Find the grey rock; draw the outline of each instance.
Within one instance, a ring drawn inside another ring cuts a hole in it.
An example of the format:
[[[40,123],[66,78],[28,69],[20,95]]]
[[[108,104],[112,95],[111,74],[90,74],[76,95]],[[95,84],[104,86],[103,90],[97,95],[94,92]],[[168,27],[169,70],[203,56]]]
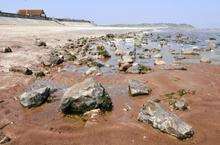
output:
[[[150,124],[155,128],[158,129],[163,132],[167,133],[176,137],[179,139],[184,139],[192,137],[194,134],[194,132],[191,126],[186,123],[173,113],[167,112],[157,103],[150,100],[151,101],[147,101],[140,110],[138,118],[139,121]]]
[[[23,107],[32,108],[30,107],[35,107],[39,106],[45,102],[50,95],[52,89],[49,87],[43,87],[45,88],[41,88],[37,90],[35,90],[28,92],[23,93],[19,98],[20,102]]]
[[[32,70],[26,67],[20,66],[11,66],[9,69],[9,71],[14,72],[23,73],[21,74],[28,75],[32,75],[33,74]]]
[[[76,84],[67,90],[62,98],[60,108],[63,113],[68,114],[82,114],[88,111],[95,109],[100,109],[103,111],[111,111],[112,107],[113,107],[110,96],[109,95],[106,91],[104,87],[98,82],[92,78],[90,78],[80,83]]]
[[[147,95],[149,95],[151,91],[151,89],[145,84],[144,83],[137,80],[129,80],[129,91],[132,96]]]

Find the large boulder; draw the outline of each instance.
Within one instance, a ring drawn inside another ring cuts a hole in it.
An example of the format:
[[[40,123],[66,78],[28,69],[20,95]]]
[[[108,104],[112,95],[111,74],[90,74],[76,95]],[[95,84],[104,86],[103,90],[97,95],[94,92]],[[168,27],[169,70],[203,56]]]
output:
[[[167,133],[176,137],[179,139],[184,139],[189,138],[193,136],[194,132],[191,126],[186,123],[177,116],[175,114],[167,112],[157,103],[150,100],[151,101],[147,101],[140,110],[138,118],[139,121],[150,124],[155,128],[158,129],[163,132]]]
[[[144,83],[137,80],[129,80],[129,91],[132,96],[147,95],[149,95],[151,91],[151,89]]]
[[[93,78],[89,78],[84,81],[73,86],[66,91],[61,101],[61,103],[60,108],[63,113],[68,114],[82,114],[88,111],[95,109],[100,109],[103,111],[110,111],[112,108],[113,107],[110,96],[109,95],[106,91],[104,87],[98,82],[94,79]]]
[[[28,92],[23,93],[19,98],[20,102],[23,107],[32,108],[30,107],[35,107],[39,106],[45,102],[50,95],[52,89],[49,87],[43,87],[45,88],[41,88],[37,90],[35,90]]]

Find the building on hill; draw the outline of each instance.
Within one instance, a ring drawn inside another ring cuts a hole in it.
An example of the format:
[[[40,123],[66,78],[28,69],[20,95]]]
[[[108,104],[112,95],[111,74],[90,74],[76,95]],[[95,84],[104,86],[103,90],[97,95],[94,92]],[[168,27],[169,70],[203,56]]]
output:
[[[45,10],[39,9],[22,9],[18,11],[18,15],[20,15],[26,17],[46,17],[46,15],[44,11]]]

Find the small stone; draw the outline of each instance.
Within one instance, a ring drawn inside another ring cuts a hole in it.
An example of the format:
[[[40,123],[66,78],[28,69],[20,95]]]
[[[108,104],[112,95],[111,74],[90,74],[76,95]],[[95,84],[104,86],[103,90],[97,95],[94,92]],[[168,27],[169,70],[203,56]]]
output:
[[[208,41],[208,45],[207,49],[209,50],[213,50],[217,48],[216,41],[217,40],[210,40]]]
[[[132,66],[132,64],[130,63],[123,63],[119,62],[119,71],[125,71],[123,72],[128,71],[126,70]]]
[[[181,100],[177,100],[173,105],[174,109],[178,110],[182,110],[183,111],[188,109],[188,105],[185,99],[179,99]]]
[[[146,74],[152,71],[152,69],[151,68],[137,63],[133,63],[133,65],[132,66],[128,68],[126,72],[128,73],[135,74]]]
[[[122,56],[126,54],[123,50],[118,49],[115,51],[115,55],[118,56]]]
[[[97,76],[102,75],[102,73],[99,67],[95,66],[96,67],[92,67],[87,70],[85,74],[88,75],[93,75]]]
[[[9,47],[4,47],[6,48],[3,48],[0,52],[5,53],[11,53],[12,51],[13,50]]]
[[[88,120],[97,118],[97,117],[102,115],[102,111],[99,109],[93,109],[95,110],[88,111],[84,113],[82,117],[84,120]]]
[[[35,44],[40,47],[42,46],[46,47],[47,46],[46,42],[43,41],[39,39],[36,39]]]
[[[163,57],[162,54],[158,53],[159,54],[154,55],[154,58],[162,58]]]
[[[185,50],[181,52],[183,53],[181,54],[186,55],[195,55],[193,56],[198,55],[200,54],[192,50]]]
[[[167,65],[165,66],[161,69],[166,70],[180,70],[185,71],[188,69],[186,67],[179,65]]]
[[[156,59],[154,63],[156,65],[165,65],[166,63],[166,62],[162,60]]]
[[[200,60],[200,62],[207,63],[211,63],[211,62],[210,58],[206,57],[202,57]]]
[[[147,95],[149,95],[151,91],[151,89],[145,84],[144,83],[137,80],[129,80],[129,91],[132,96]]]
[[[32,70],[26,67],[20,66],[11,66],[9,69],[9,71],[14,72],[23,73],[21,74],[28,75],[32,75],[33,74]]]
[[[133,57],[129,55],[126,55],[122,56],[122,62],[127,63],[133,63],[134,61]]]
[[[40,78],[45,77],[45,73],[42,71],[38,71],[34,73],[34,74],[36,78]]]
[[[7,136],[0,130],[0,144],[5,144],[11,141],[11,139]]]

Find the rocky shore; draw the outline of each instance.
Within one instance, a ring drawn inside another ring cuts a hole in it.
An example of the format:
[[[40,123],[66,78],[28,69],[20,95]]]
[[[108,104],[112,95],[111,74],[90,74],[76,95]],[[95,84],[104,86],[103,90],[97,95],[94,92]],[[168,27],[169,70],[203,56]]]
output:
[[[30,37],[26,35],[20,36],[7,31],[1,41],[0,54],[0,144],[33,145],[92,144],[110,144],[169,144],[198,144],[202,145],[211,144],[218,145],[219,117],[219,99],[220,73],[219,60],[214,57],[219,51],[219,38],[210,34],[202,33],[179,31],[160,29],[156,31],[151,29],[109,30],[94,30],[65,30],[37,33],[27,32]]]

